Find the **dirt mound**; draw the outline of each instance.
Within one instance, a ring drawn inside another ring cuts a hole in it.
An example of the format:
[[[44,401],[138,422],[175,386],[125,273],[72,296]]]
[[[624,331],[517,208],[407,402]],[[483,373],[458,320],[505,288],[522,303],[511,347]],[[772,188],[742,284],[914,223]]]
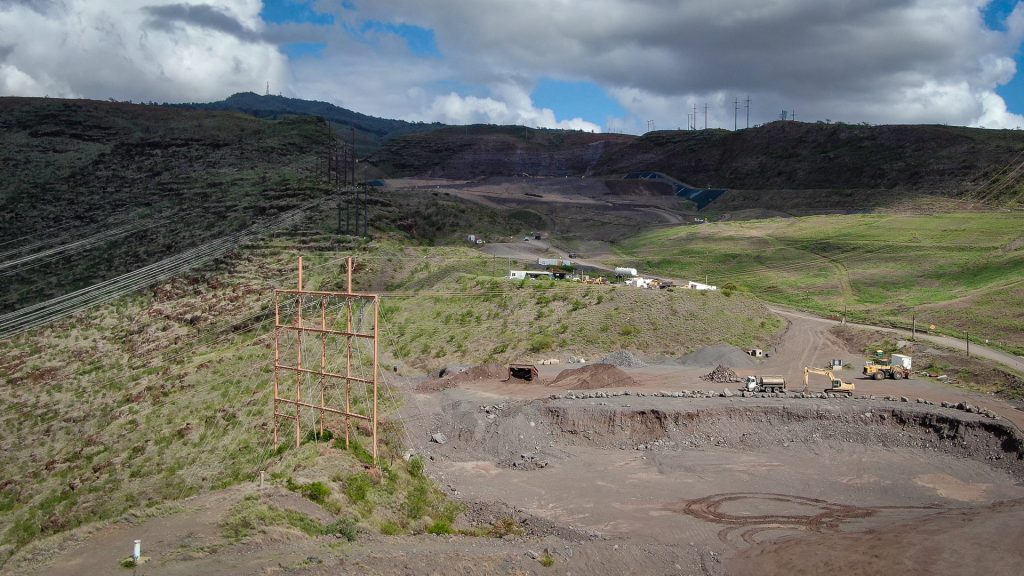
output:
[[[580,368],[562,370],[549,385],[574,390],[584,390],[613,387],[630,387],[636,385],[636,381],[618,367],[608,364],[599,363],[584,366]]]
[[[701,380],[718,383],[735,382],[739,382],[740,380],[737,374],[730,368],[719,364],[714,370],[707,374],[700,376]]]
[[[602,364],[607,364],[619,367],[634,368],[641,368],[648,365],[634,354],[628,351],[618,351],[608,355],[598,362]]]
[[[682,366],[695,367],[712,367],[718,365],[723,365],[744,368],[754,367],[756,363],[754,359],[745,352],[734,346],[722,344],[698,349],[678,359],[677,363]]]
[[[414,390],[418,392],[435,392],[454,387],[461,383],[485,380],[503,380],[507,375],[507,370],[503,365],[493,363],[476,366],[441,378],[427,380],[418,384]]]

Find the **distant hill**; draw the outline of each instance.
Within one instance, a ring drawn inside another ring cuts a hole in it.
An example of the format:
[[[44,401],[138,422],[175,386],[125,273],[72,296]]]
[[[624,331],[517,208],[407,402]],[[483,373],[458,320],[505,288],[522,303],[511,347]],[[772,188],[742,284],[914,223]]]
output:
[[[973,195],[999,203],[1019,203],[1023,200],[1017,167],[1023,160],[1024,132],[941,126],[877,126],[775,122],[763,126],[739,131],[661,131],[635,136],[489,126],[441,129],[428,134],[415,134],[389,141],[371,160],[394,175],[426,175],[461,179],[502,174],[527,173],[534,176],[616,176],[638,171],[658,171],[697,186],[752,190],[884,190]]]
[[[317,160],[329,138],[321,119],[294,116],[277,120],[264,120],[233,112],[189,110],[117,102],[0,97],[0,287],[0,313],[111,278],[234,232],[328,194],[328,189],[317,180]]]
[[[236,93],[223,101],[205,103],[169,104],[173,107],[206,110],[221,110],[238,111],[258,117],[276,119],[288,116],[302,115],[320,117],[330,122],[342,137],[347,141],[350,135],[350,129],[355,129],[357,152],[362,155],[367,155],[375,151],[387,140],[407,135],[432,131],[445,126],[439,123],[427,124],[373,117],[346,109],[327,102],[306,100],[270,95],[259,95],[252,92]]]

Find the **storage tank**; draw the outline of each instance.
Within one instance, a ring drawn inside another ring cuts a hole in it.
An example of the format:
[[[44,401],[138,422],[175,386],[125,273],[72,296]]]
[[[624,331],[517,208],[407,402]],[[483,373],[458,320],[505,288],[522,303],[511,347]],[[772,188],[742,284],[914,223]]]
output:
[[[617,276],[637,276],[638,272],[636,268],[631,268],[617,267],[614,271]]]

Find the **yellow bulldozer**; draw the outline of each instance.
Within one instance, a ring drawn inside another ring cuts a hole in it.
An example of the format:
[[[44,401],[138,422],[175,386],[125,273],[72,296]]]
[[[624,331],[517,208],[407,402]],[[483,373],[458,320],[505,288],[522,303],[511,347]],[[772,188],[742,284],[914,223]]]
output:
[[[812,374],[824,375],[830,380],[830,387],[823,390],[826,393],[853,395],[852,394],[856,386],[851,382],[845,382],[840,379],[829,369],[814,368],[805,366],[804,371],[804,390],[808,390],[809,375]]]
[[[892,354],[891,357],[884,354],[883,350],[877,350],[873,359],[866,361],[862,372],[864,376],[869,377],[875,380],[879,380],[886,378],[897,380],[912,377],[912,360],[910,356],[898,354]]]

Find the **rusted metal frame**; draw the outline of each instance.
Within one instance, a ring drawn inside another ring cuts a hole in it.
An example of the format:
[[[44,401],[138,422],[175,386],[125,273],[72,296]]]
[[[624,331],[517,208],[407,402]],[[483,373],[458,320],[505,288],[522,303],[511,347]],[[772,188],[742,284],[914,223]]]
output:
[[[298,261],[299,270],[298,279],[298,300],[296,320],[296,324],[299,328],[297,335],[297,354],[296,387],[295,418],[295,445],[298,449],[301,445],[301,433],[300,408],[302,401],[302,386],[304,378],[302,371],[303,368],[302,363],[303,358],[302,351],[303,342],[302,315],[304,302],[303,283],[303,263],[301,255]]]
[[[373,399],[372,422],[372,434],[373,442],[372,451],[374,464],[378,464],[378,340],[379,308],[380,298],[378,296],[374,298],[374,328],[373,351]]]
[[[343,415],[348,417],[366,421],[372,421],[372,417],[370,416],[345,411],[325,406],[323,410],[332,414]],[[284,404],[296,405],[303,407],[313,408],[319,410],[320,405],[306,402],[298,402],[288,399],[283,399],[280,401]],[[294,418],[292,415],[282,415],[283,417]]]
[[[290,289],[276,289],[275,291],[283,293],[296,295],[300,293],[307,296],[326,296],[342,298],[348,298],[348,297],[365,299],[370,300],[377,298],[380,295],[369,293],[341,292],[319,291],[309,291]]]
[[[357,337],[359,338],[370,339],[374,338],[373,334],[345,331],[341,331],[309,327],[299,328],[295,326],[284,325],[275,327],[285,330],[308,332],[319,334],[328,334],[340,336]]]
[[[321,406],[319,422],[319,434],[322,439],[324,434],[325,398],[326,376],[324,375],[326,371],[326,341],[327,337],[326,330],[326,310],[327,296],[321,296],[321,366],[319,383],[320,391],[320,402]]]
[[[350,446],[351,418],[367,421],[372,425],[372,452],[375,465],[379,457],[378,441],[379,331],[380,295],[352,293],[352,257],[347,258],[347,293],[303,290],[303,264],[300,256],[298,290],[275,290],[275,351],[274,374],[274,438],[275,446],[279,445],[279,427],[281,418],[293,419],[295,423],[296,447],[301,446],[301,408],[306,407],[319,411],[321,436],[325,430],[325,414],[336,414],[344,417],[345,425],[346,447]],[[373,378],[369,379],[352,376],[353,338],[373,339]],[[326,371],[327,334],[339,335],[346,338],[346,375],[334,374]],[[353,304],[356,299],[373,300],[374,314],[373,334],[353,332]],[[303,367],[303,343],[305,331],[321,335],[321,364],[319,372]],[[327,300],[332,297],[346,298],[346,332],[327,329],[326,318]],[[370,416],[352,412],[352,382],[372,385],[372,412]],[[280,347],[281,333],[286,330],[296,331],[297,344],[296,366],[282,366],[280,359]],[[328,378],[345,379],[345,411],[326,406],[326,389],[329,384]],[[303,309],[306,296],[320,296],[321,320],[319,328],[306,327],[303,322]],[[282,325],[280,316],[281,294],[297,295],[297,307],[294,325]],[[305,374],[317,374],[321,395],[319,405],[303,401],[302,392]],[[296,372],[296,393],[295,400],[285,398],[280,395],[281,370],[290,370]],[[294,414],[284,414],[279,408],[281,404],[294,405]]]
[[[345,408],[346,412],[351,412],[352,345],[352,335],[346,336],[346,353]],[[353,298],[346,298],[346,331],[351,335],[353,328],[353,312],[352,310]],[[352,294],[352,280],[353,266],[352,257],[346,258],[346,293]],[[346,416],[345,423],[345,441],[346,449],[350,449],[350,432],[351,424],[350,419]]]
[[[273,381],[274,389],[273,410],[274,414],[273,431],[273,439],[275,450],[279,445],[279,430],[278,405],[280,397],[279,392],[280,371],[278,367],[280,363],[280,330],[275,328],[274,334],[275,338],[274,364]],[[275,325],[280,324],[280,296],[275,292],[274,302],[275,310]]]
[[[280,369],[319,376],[324,376],[341,380],[348,380],[369,385],[373,384],[372,380],[351,376],[347,376],[330,372],[314,370],[306,368],[301,368],[284,365],[276,365],[275,367]]]

